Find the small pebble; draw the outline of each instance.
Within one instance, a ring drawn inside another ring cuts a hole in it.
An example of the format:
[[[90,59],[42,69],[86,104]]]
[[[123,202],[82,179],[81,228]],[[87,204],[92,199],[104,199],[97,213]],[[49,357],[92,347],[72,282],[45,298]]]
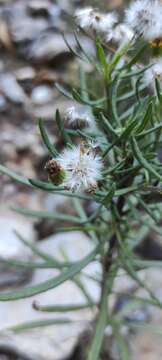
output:
[[[47,86],[43,85],[41,85],[34,88],[31,95],[32,101],[35,105],[43,105],[50,102],[53,98],[53,92],[51,88]]]

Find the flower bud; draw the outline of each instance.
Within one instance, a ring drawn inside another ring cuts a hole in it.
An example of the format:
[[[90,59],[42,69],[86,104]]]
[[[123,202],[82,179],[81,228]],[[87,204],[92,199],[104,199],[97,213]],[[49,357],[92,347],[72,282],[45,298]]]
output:
[[[50,159],[46,164],[45,168],[47,171],[49,178],[49,179],[54,185],[58,185],[62,184],[65,178],[65,172],[60,165],[55,159]]]

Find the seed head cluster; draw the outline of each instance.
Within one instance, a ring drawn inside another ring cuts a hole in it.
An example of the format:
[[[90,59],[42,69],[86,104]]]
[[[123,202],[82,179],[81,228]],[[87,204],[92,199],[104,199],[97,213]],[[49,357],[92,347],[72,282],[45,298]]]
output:
[[[131,41],[133,39],[134,35],[141,36],[154,47],[162,47],[162,4],[161,0],[137,0],[132,2],[128,9],[126,10],[124,23],[118,23],[118,15],[114,12],[110,12],[106,14],[101,13],[91,7],[87,7],[83,9],[78,9],[75,14],[75,18],[77,25],[88,33],[93,34],[98,34],[102,36],[107,43],[111,41],[120,45],[127,42]]]
[[[104,33],[110,30],[118,20],[116,14],[112,12],[107,14],[104,14],[97,11],[91,7],[87,7],[83,9],[78,9],[75,14],[75,18],[77,25],[86,31],[94,33]]]
[[[138,35],[143,37],[145,41],[153,42],[157,39],[161,39],[162,37],[162,4],[160,0],[138,0],[133,2],[132,2],[130,6],[126,11],[125,21],[135,32]]]
[[[104,45],[110,42],[119,46],[124,45],[128,43],[133,44],[133,39],[137,41],[142,37],[146,42],[150,43],[152,47],[158,48],[162,47],[162,1],[158,0],[137,0],[132,2],[126,11],[124,22],[118,23],[118,17],[116,13],[112,12],[104,14],[91,7],[87,7],[83,9],[78,9],[75,14],[75,18],[77,25],[81,28],[88,34],[95,36],[100,35],[104,41]],[[95,144],[89,142],[65,148],[56,158],[49,161],[46,166],[50,181],[57,185],[62,185],[66,189],[79,192],[86,191],[90,192],[95,191],[100,181],[103,180],[103,160],[97,153]],[[93,131],[98,124],[95,120],[98,114],[96,109],[92,111],[89,105],[74,105],[67,109],[64,117],[68,124],[74,128],[88,127],[86,136],[92,137]],[[162,59],[156,57],[150,66],[143,70],[142,79],[143,84],[151,89],[155,93],[157,79],[162,86]],[[115,70],[120,71],[127,60],[123,57],[117,63]],[[110,53],[106,59],[107,63],[112,60]]]
[[[110,12],[106,14],[101,13],[97,11],[91,7],[87,7],[87,8],[77,10],[75,14],[75,17],[77,25],[84,30],[89,34],[89,33],[93,35],[95,34],[99,34],[103,38],[105,42],[109,42],[111,41],[120,45],[129,41],[133,38],[134,34],[134,31],[127,25],[129,24],[117,24],[118,22],[118,17],[116,13],[114,12]]]
[[[88,145],[82,144],[71,148],[67,148],[55,159],[50,161],[55,163],[55,168],[61,170],[64,175],[63,179],[62,184],[65,188],[72,191],[76,191],[80,192],[85,191],[91,192],[95,191],[97,187],[98,181],[102,179],[102,174],[103,164],[100,156],[96,154],[95,148],[89,144]]]

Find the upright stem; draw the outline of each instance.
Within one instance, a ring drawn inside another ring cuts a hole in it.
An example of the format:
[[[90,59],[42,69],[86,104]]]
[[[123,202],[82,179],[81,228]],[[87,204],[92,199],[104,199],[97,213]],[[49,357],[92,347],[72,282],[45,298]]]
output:
[[[108,297],[111,292],[111,291],[116,273],[117,270],[115,266],[113,268],[113,255],[117,245],[117,238],[115,233],[111,238],[110,241],[108,250],[106,254],[104,255],[103,260],[103,275],[101,295],[99,312],[96,327],[95,334],[89,351],[87,360],[98,360],[102,346],[104,335],[105,329],[108,322]],[[124,201],[125,201],[123,196],[120,196],[118,200],[117,207],[119,213],[122,217],[122,210],[124,205]],[[109,275],[111,270],[111,278]]]
[[[109,278],[109,272],[111,265],[107,267],[106,262],[105,260],[105,265],[103,271],[103,282],[101,296],[100,305],[100,309],[97,322],[95,333],[88,355],[88,360],[98,360],[102,345],[104,336],[105,329],[107,325],[108,321],[108,297],[111,292],[111,290],[116,271],[115,267],[114,270],[111,274],[111,278]]]
[[[95,334],[88,356],[88,360],[97,360],[99,356],[102,345],[104,335],[105,327],[106,327],[108,318],[107,305],[108,291],[109,293],[107,281],[105,281],[102,289],[102,293],[100,305],[100,310],[96,328]]]

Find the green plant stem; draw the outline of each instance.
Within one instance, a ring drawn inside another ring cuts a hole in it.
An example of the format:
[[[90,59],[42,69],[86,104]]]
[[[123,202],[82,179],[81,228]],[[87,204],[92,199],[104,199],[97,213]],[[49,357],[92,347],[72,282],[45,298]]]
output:
[[[106,114],[108,119],[113,119],[112,109],[111,98],[111,85],[110,80],[106,79],[105,82],[105,91],[107,99],[106,106]]]
[[[107,324],[108,318],[108,313],[107,308],[108,304],[107,300],[108,298],[109,288],[107,282],[109,281],[106,281],[108,280],[104,281],[103,286],[101,299],[100,310],[96,328],[95,334],[88,356],[88,360],[97,360],[99,356],[103,341],[105,328]]]
[[[108,297],[111,292],[113,285],[113,284],[117,269],[117,266],[114,266],[113,273],[111,273],[111,277],[109,277],[110,271],[112,272],[113,260],[113,256],[116,249],[117,243],[117,238],[116,234],[117,233],[113,234],[110,240],[109,245],[108,251],[106,253],[103,257],[103,274],[102,287],[99,311],[96,328],[94,337],[89,351],[87,360],[98,360],[101,350],[103,342],[105,329],[108,322]],[[118,197],[117,207],[118,213],[119,213],[122,218],[122,211],[124,204],[125,200],[123,196]]]

